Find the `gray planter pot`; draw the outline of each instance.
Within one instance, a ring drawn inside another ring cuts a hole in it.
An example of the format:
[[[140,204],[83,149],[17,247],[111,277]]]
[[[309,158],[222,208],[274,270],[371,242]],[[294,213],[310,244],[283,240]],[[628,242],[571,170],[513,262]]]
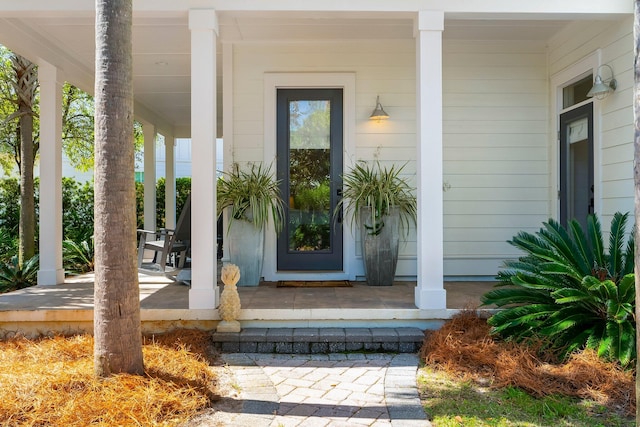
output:
[[[383,216],[377,225],[372,223],[370,208],[360,208],[360,215],[362,250],[366,278],[369,286],[392,286],[394,279],[397,265],[399,242],[399,216],[397,208],[392,208],[389,215]]]
[[[240,270],[240,279],[236,286],[258,286],[260,280],[263,263],[264,241],[264,229],[257,229],[251,222],[240,220],[233,220],[227,236],[228,242],[224,242],[227,244],[230,262],[238,266]]]

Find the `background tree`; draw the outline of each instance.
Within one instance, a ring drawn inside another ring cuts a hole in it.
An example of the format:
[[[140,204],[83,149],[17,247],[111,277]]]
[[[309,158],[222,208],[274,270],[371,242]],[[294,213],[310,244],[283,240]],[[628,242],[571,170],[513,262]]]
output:
[[[12,53],[0,44],[0,167],[8,174],[18,166],[19,162],[19,136],[17,131],[18,127],[18,121],[9,117],[16,112],[16,97],[13,84],[12,84],[14,73],[11,58]]]
[[[17,111],[9,116],[8,120],[18,119],[19,150],[18,165],[20,173],[20,208],[18,262],[20,266],[35,255],[35,206],[33,169],[36,155],[38,148],[33,136],[35,111],[34,109],[36,93],[38,87],[36,66],[25,58],[14,53],[11,57],[15,77],[12,82],[16,96]]]
[[[63,131],[62,139],[63,147],[66,155],[69,159],[71,164],[75,169],[85,172],[93,168],[94,162],[94,116],[95,110],[93,97],[80,89],[66,82],[63,87],[63,105],[62,109]]]
[[[132,0],[96,0],[95,135],[95,234],[94,341],[94,366],[96,375],[103,377],[122,372],[143,374],[144,368],[143,364],[139,296],[136,260],[135,190],[134,181],[134,146],[131,130],[133,126],[132,49]]]
[[[94,168],[94,120],[95,110],[93,96],[66,82],[63,89],[63,108],[62,112],[63,126],[63,135],[62,139],[64,151],[72,166],[77,170],[85,172]],[[140,161],[144,142],[141,122],[134,121],[133,127],[136,157]]]

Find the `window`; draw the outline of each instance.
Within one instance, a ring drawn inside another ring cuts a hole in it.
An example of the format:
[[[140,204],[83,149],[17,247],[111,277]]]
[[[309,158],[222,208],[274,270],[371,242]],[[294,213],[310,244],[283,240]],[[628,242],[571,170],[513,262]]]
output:
[[[593,77],[591,73],[588,76],[578,81],[563,88],[563,109],[565,109],[582,102],[588,99],[587,94],[591,88],[593,84]]]

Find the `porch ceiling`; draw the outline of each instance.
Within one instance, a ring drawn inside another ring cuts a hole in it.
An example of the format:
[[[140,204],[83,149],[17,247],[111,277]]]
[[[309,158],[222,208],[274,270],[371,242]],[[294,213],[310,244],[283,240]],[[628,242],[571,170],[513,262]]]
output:
[[[160,132],[178,137],[188,137],[190,132],[190,35],[187,10],[158,12],[142,11],[134,14],[134,87],[137,117],[155,124]],[[413,38],[413,14],[408,12],[273,12],[221,11],[219,15],[220,32],[218,54],[218,127],[221,135],[222,111],[222,44],[228,42],[262,41],[292,41],[362,39],[368,40]],[[93,92],[94,58],[94,14],[90,11],[37,13],[31,14],[20,11],[7,11],[0,8],[0,42],[34,61],[40,58],[59,67],[67,80],[89,92]],[[446,19],[444,35],[445,39],[468,39],[547,40],[568,22],[563,20],[500,20]]]

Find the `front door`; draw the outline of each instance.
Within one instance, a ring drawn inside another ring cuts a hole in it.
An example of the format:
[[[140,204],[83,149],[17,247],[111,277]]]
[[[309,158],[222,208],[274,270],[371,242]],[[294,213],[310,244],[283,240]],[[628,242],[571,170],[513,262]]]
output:
[[[282,271],[341,271],[343,267],[343,249],[341,215],[334,220],[333,213],[341,195],[342,183],[341,179],[343,159],[343,89],[277,89],[277,174],[285,205],[285,222],[277,242],[277,270]]]
[[[594,213],[594,189],[593,104],[589,103],[564,113],[560,117],[560,221],[565,228],[571,219],[576,219],[586,232],[586,219],[589,214]]]

